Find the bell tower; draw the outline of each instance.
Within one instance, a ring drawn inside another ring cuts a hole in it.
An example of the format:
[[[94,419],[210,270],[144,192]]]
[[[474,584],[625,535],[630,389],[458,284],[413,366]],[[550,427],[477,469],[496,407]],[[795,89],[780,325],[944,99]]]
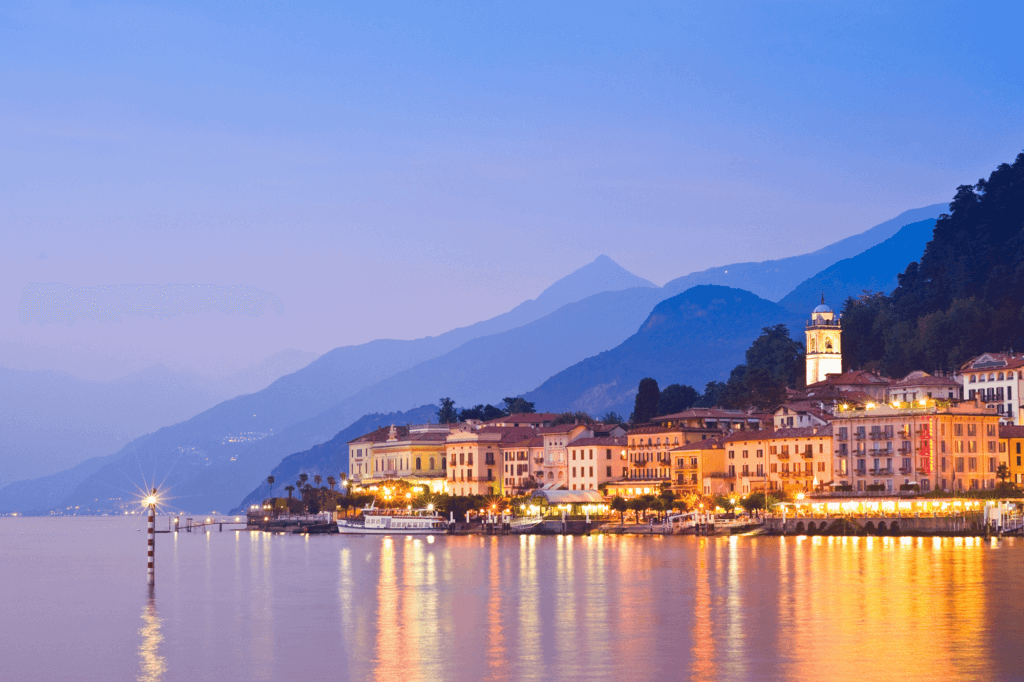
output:
[[[842,373],[841,334],[840,321],[826,304],[822,295],[821,304],[814,309],[809,322],[806,327],[806,384],[810,385],[824,380],[828,374],[838,374]]]

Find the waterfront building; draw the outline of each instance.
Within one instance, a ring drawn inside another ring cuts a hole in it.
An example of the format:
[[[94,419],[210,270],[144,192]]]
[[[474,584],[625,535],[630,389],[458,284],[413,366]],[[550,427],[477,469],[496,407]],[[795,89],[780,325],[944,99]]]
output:
[[[829,374],[842,374],[841,333],[840,320],[826,304],[822,295],[821,304],[812,311],[811,318],[805,328],[806,344],[806,385],[810,386],[826,379]]]
[[[543,441],[543,454],[538,482],[545,487],[556,488],[567,487],[569,474],[568,463],[568,444],[573,440],[580,437],[592,437],[594,434],[589,425],[581,423],[573,423],[540,428],[536,431]]]
[[[1019,485],[1024,484],[1024,451],[1024,425],[1004,425],[999,426],[1000,451],[1007,454],[1010,481]]]
[[[445,446],[448,473],[447,481],[450,494],[458,495],[503,495],[503,478],[502,445],[522,441],[534,435],[535,431],[530,428],[479,426],[460,424],[449,433]]]
[[[590,437],[582,436],[570,442],[568,448],[569,452],[567,486],[569,490],[597,490],[599,486],[609,481],[625,478],[620,474],[625,467],[622,452],[626,445],[626,438],[622,436],[598,436]]]
[[[672,448],[669,453],[672,462],[671,477],[671,489],[678,494],[702,494],[705,489],[710,490],[712,473],[720,474],[726,471],[725,460],[725,452],[721,437],[692,442]]]
[[[964,363],[958,371],[957,378],[962,386],[966,399],[971,400],[977,398],[986,405],[994,408],[1003,418],[1006,423],[1024,425],[1020,411],[1024,401],[1021,397],[1021,392],[1024,388],[1024,378],[1021,373],[1024,369],[1024,353],[993,353],[983,354]]]
[[[923,493],[937,488],[957,491],[995,488],[998,464],[1006,459],[1006,454],[999,452],[999,414],[978,402],[951,403],[932,399],[919,399],[916,403],[870,404],[863,409],[840,410],[834,415],[833,428],[835,447],[835,477],[837,485],[857,491],[911,489],[916,485]]]
[[[962,385],[953,378],[932,375],[922,371],[914,371],[903,378],[892,383],[888,390],[887,402],[914,402],[923,398],[933,398],[943,400],[960,400],[962,396]]]
[[[675,480],[681,491],[693,492],[693,482],[700,480],[702,494],[747,494],[755,492],[785,491],[790,493],[811,492],[831,484],[833,479],[833,450],[832,427],[828,425],[758,431],[736,432],[716,440],[705,447],[690,446],[692,451],[673,452],[677,466]]]
[[[503,490],[505,495],[520,495],[538,487],[539,479],[544,475],[540,468],[543,462],[544,450],[543,438],[539,434],[516,441],[502,444],[501,449],[503,465]]]
[[[449,433],[448,425],[432,424],[383,427],[349,442],[350,471],[353,479],[364,485],[399,478],[427,486],[434,492],[445,492],[446,457],[445,446]]]

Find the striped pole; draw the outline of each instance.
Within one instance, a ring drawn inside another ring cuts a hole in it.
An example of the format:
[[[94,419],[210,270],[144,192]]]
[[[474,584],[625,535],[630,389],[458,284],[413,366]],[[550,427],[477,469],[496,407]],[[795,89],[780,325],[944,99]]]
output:
[[[149,506],[148,525],[148,553],[147,584],[152,587],[155,583],[155,502],[151,502]],[[154,488],[152,492],[153,497],[155,498],[157,490]]]

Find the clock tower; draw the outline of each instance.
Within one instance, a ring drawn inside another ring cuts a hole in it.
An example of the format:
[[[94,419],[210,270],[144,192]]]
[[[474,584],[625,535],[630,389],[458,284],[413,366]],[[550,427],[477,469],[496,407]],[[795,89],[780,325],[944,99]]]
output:
[[[841,341],[840,320],[836,317],[831,308],[826,305],[822,295],[821,304],[814,309],[810,320],[806,328],[806,384],[810,385],[824,380],[828,374],[842,374]]]

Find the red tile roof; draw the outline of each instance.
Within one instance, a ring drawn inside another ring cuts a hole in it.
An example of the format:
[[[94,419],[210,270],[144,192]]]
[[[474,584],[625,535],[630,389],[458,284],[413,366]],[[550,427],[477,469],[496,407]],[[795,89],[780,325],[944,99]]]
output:
[[[1024,438],[1024,426],[1018,425],[1000,425],[999,430],[999,438],[1011,438],[1015,439],[1020,438]]]

